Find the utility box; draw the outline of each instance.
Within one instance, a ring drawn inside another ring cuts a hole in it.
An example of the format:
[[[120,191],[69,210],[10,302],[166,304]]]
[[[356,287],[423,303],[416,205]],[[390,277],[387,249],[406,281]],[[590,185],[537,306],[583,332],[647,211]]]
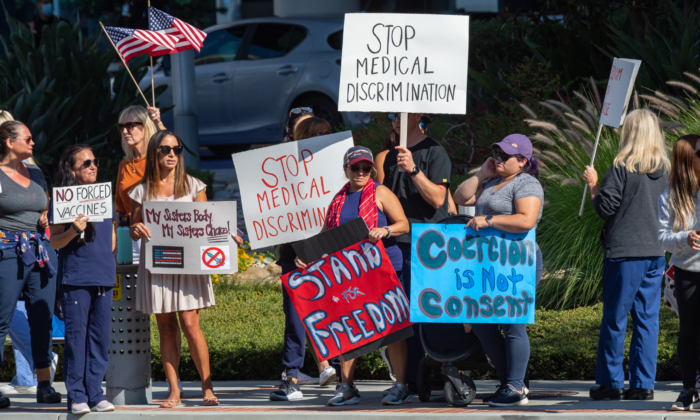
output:
[[[150,316],[135,310],[135,297],[138,265],[117,265],[117,273],[116,284],[113,290],[113,298],[110,327],[109,361],[106,375],[107,399],[115,405],[143,405],[152,403],[150,320]]]

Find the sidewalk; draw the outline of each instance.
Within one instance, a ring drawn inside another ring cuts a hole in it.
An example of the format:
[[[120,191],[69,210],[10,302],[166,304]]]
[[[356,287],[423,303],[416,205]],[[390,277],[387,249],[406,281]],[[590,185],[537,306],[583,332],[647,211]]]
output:
[[[303,387],[304,399],[296,402],[272,402],[268,400],[269,392],[279,384],[273,381],[243,381],[238,382],[215,382],[215,391],[221,403],[219,407],[203,407],[199,382],[183,382],[185,390],[182,407],[171,409],[159,409],[157,401],[166,397],[166,383],[156,382],[153,390],[154,404],[146,406],[122,406],[112,413],[90,413],[82,419],[96,418],[132,420],[148,417],[189,420],[219,418],[266,420],[278,420],[282,417],[327,419],[332,412],[334,420],[364,420],[402,418],[441,420],[467,417],[477,419],[534,419],[571,418],[578,420],[609,418],[644,420],[662,420],[668,418],[678,418],[690,413],[673,413],[668,411],[669,406],[676,398],[681,388],[680,382],[658,382],[654,401],[621,401],[593,402],[588,397],[588,390],[594,383],[587,381],[535,381],[531,383],[532,397],[529,405],[515,408],[495,409],[481,403],[480,398],[494,392],[496,381],[477,381],[477,399],[466,408],[449,407],[439,391],[434,393],[430,402],[422,404],[415,395],[412,403],[400,406],[381,406],[382,391],[390,386],[390,381],[361,381],[356,383],[362,398],[360,404],[346,407],[327,407],[326,402],[333,395],[334,386],[325,388],[310,386]],[[0,411],[0,419],[27,420],[42,419],[75,419],[79,418],[67,413],[64,402],[59,406],[38,405],[33,394],[10,395],[12,403],[10,409]],[[56,383],[55,388],[65,396],[65,388],[63,383]]]

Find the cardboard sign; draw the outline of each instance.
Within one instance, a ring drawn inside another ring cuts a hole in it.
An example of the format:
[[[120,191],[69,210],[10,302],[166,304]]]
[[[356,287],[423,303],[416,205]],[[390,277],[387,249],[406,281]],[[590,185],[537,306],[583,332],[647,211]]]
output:
[[[237,256],[237,245],[232,237],[237,231],[237,205],[236,201],[222,202],[165,202],[145,201],[143,209],[143,219],[151,234],[151,239],[146,241],[146,267],[151,273],[160,274],[231,274],[237,272],[238,267]]]
[[[638,71],[641,64],[640,60],[614,58],[612,68],[610,74],[600,118],[598,123],[617,128],[623,123]]]
[[[307,270],[297,270],[282,277],[282,283],[287,291],[320,360],[324,360],[347,353],[411,326],[408,316],[408,301],[381,242],[374,244],[368,241],[363,241],[336,252],[308,265]]]
[[[53,224],[72,223],[81,213],[89,217],[92,222],[102,221],[106,218],[111,218],[113,213],[112,206],[112,191],[111,182],[103,183],[64,187],[57,187],[53,189]]]
[[[243,212],[252,250],[300,240],[311,237],[320,232],[324,224],[328,207],[333,197],[347,182],[343,169],[343,157],[349,148],[353,147],[352,133],[348,131],[248,151],[232,155],[239,182]]]
[[[338,111],[389,112],[416,112],[458,114],[466,114],[469,32],[469,16],[410,14],[380,14],[359,13],[345,15]]]
[[[480,323],[517,324],[534,323],[536,276],[536,244],[534,231],[518,234],[507,233],[490,227],[479,231],[456,224],[412,224],[411,305],[411,322],[451,323]]]

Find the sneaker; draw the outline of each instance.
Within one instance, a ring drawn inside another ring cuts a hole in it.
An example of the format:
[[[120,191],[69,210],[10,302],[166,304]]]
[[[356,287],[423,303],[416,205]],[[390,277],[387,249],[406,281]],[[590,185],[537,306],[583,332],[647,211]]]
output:
[[[61,393],[57,392],[52,386],[50,386],[43,388],[38,388],[36,394],[36,399],[38,403],[44,403],[51,404],[60,403],[62,397]]]
[[[388,349],[389,348],[386,347],[382,348],[382,349],[380,353],[382,358],[384,362],[387,366],[391,380],[395,382],[396,381],[396,377],[389,356]],[[385,396],[389,394],[384,394]]]
[[[56,369],[57,371],[57,366],[59,358],[57,354],[54,354],[54,355],[51,362],[50,378],[50,382],[52,385],[54,380]]]
[[[319,384],[321,387],[325,387],[329,385],[335,381],[337,377],[336,371],[332,366],[328,366],[321,372],[319,380]]]
[[[19,394],[19,389],[18,391],[19,386],[16,386],[12,384],[9,384],[2,387],[0,387],[0,392],[4,395],[8,395]]]
[[[487,403],[492,399],[496,397],[506,386],[501,385],[497,385],[497,390],[492,394],[483,398],[482,401],[483,403]]]
[[[698,392],[694,389],[684,388],[680,393],[675,403],[672,404],[670,408],[671,411],[688,411],[692,408],[700,408],[698,404],[699,399]]]
[[[338,406],[347,405],[358,404],[360,400],[360,394],[355,386],[351,387],[345,383],[338,385],[334,394],[334,397],[329,400],[327,404],[329,406]]]
[[[1,395],[0,396],[0,409],[8,408],[11,404],[10,399]]]
[[[523,390],[518,391],[514,386],[509,385],[500,389],[495,396],[488,401],[488,405],[494,407],[503,407],[521,405],[525,405],[529,403],[526,393],[527,390],[523,386]]]
[[[114,405],[108,401],[107,400],[103,400],[97,404],[92,408],[93,411],[100,412],[107,412],[114,411],[115,409]]]
[[[303,398],[303,394],[299,388],[298,384],[294,383],[291,377],[284,376],[278,389],[270,393],[270,401],[290,401],[299,400]]]
[[[319,378],[315,378],[305,374],[301,372],[299,372],[297,379],[297,384],[300,385],[314,385],[319,384]]]
[[[382,404],[387,405],[398,405],[408,403],[412,402],[411,401],[407,387],[403,384],[398,382],[394,382],[393,386],[391,387],[388,395],[382,400]]]
[[[71,405],[71,413],[74,415],[81,415],[86,414],[91,412],[91,411],[87,403],[79,403],[73,402]]]

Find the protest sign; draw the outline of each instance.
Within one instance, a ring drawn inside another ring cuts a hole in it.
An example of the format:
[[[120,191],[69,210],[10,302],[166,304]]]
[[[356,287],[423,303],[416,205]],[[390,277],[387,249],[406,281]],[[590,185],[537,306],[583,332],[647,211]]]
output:
[[[52,224],[72,223],[81,213],[88,217],[93,222],[101,221],[106,218],[111,218],[113,213],[112,206],[112,191],[111,182],[104,183],[62,187],[57,187],[53,189],[53,219]]]
[[[225,202],[174,202],[146,201],[143,208],[144,222],[151,232],[151,237],[146,242],[146,268],[153,274],[231,274],[237,272],[238,264],[237,245],[232,236],[236,234],[237,213],[235,201]]]
[[[411,306],[411,322],[448,323],[484,323],[515,324],[534,323],[536,276],[536,250],[534,230],[519,234],[508,233],[492,228],[477,230],[454,224],[412,224]]]
[[[413,14],[380,14],[358,13],[345,15],[338,111],[438,113],[457,114],[466,114],[469,32],[469,16]]]
[[[637,74],[641,64],[640,60],[614,58],[612,67],[600,116],[599,124],[617,128],[623,123],[627,108],[633,89]]]
[[[348,131],[243,152],[232,155],[238,178],[245,221],[252,249],[256,249],[300,240],[311,237],[320,232],[324,224],[328,207],[333,197],[348,181],[343,170],[343,155],[353,146],[352,133]]]
[[[297,270],[282,277],[282,282],[308,334],[320,361],[342,354],[353,354],[347,359],[356,357],[372,350],[367,345],[393,334],[399,334],[411,324],[408,318],[408,301],[381,242],[374,244],[367,240],[342,249],[308,265],[306,270]],[[366,351],[358,353],[352,351],[365,347]],[[398,336],[395,341],[404,337]]]

